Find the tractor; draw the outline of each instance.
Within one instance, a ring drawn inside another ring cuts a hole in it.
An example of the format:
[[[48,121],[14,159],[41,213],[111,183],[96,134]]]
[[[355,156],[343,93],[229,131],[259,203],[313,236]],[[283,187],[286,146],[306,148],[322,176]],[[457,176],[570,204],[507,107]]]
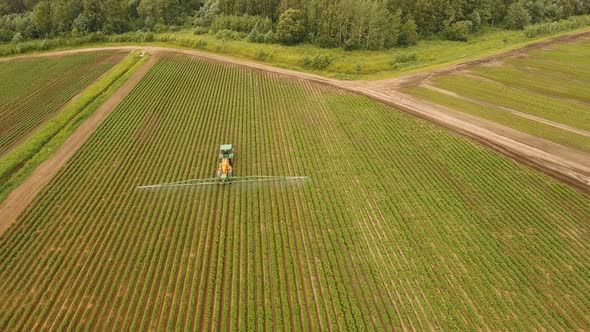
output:
[[[232,181],[233,177],[233,163],[234,155],[233,146],[230,144],[224,144],[220,146],[219,159],[219,164],[217,172],[217,178],[223,183],[228,183]]]
[[[232,144],[225,144],[220,145],[218,159],[218,167],[215,178],[182,180],[177,182],[156,184],[140,186],[136,189],[143,190],[148,190],[164,188],[178,188],[210,185],[241,184],[267,182],[287,182],[304,181],[308,179],[306,176],[269,176],[259,175],[235,177],[233,175],[234,150]]]

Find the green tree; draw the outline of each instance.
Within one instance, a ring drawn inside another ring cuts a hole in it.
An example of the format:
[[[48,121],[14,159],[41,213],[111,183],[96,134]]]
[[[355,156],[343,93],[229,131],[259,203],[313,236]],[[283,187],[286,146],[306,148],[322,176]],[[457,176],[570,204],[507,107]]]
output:
[[[284,44],[291,45],[299,43],[303,41],[306,35],[305,18],[303,11],[295,9],[290,8],[281,14],[277,25],[277,33],[279,41]]]
[[[509,28],[514,29],[522,29],[531,22],[532,18],[528,11],[525,7],[523,1],[519,1],[512,4],[508,9],[506,19],[506,23]]]
[[[51,7],[49,1],[40,1],[35,7],[33,13],[33,23],[40,35],[48,35],[51,31]]]
[[[410,19],[402,25],[398,42],[400,46],[401,45],[407,46],[416,44],[418,40],[417,25],[413,19]]]

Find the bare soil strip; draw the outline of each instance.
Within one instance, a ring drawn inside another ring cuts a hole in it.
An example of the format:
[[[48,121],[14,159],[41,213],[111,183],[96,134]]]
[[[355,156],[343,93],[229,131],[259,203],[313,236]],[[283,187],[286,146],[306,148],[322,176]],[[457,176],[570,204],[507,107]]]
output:
[[[35,170],[21,185],[14,189],[0,206],[0,236],[14,222],[18,216],[32,201],[35,197],[65,164],[74,153],[82,146],[95,130],[107,117],[149,70],[155,63],[158,55],[154,55],[145,63],[102,105],[83,123],[76,130],[51,157],[38,166]]]
[[[529,114],[517,111],[510,108],[505,107],[482,101],[478,99],[467,97],[457,93],[433,86],[427,83],[423,83],[421,86],[440,93],[474,103],[483,106],[492,108],[514,114],[515,115],[532,120],[578,134],[583,136],[590,137],[590,132],[559,123],[539,117]]]
[[[492,63],[504,57],[524,53],[534,49],[539,49],[555,43],[565,43],[590,37],[590,30],[584,31],[548,39],[537,43],[491,56],[450,66],[437,70],[377,81],[342,81],[317,75],[278,68],[262,64],[199,51],[160,47],[121,46],[86,48],[5,58],[0,61],[56,56],[75,53],[109,50],[133,50],[142,49],[154,54],[161,52],[174,52],[212,61],[241,66],[267,72],[275,73],[295,79],[314,82],[339,88],[374,99],[444,127],[459,134],[469,137],[510,157],[565,182],[586,193],[590,193],[590,156],[586,154],[500,125],[403,94],[397,91],[401,87],[421,84],[433,76],[455,72],[486,63]],[[37,168],[22,185],[15,189],[0,206],[0,235],[15,221],[17,217],[66,162],[155,63],[157,57],[152,57],[90,118],[83,124],[77,130],[52,157]]]

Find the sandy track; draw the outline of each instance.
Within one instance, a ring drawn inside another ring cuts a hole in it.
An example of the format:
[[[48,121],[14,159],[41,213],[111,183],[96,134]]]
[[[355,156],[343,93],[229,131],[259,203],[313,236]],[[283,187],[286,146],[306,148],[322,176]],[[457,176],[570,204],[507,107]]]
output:
[[[35,169],[23,183],[12,191],[0,206],[0,234],[2,234],[11,224],[15,222],[18,216],[32,201],[35,197],[49,182],[74,154],[86,141],[100,124],[106,119],[115,108],[150,69],[155,63],[158,55],[154,55],[149,59],[102,105],[83,123],[79,126],[73,134],[65,141],[55,153]]]
[[[366,96],[442,126],[462,135],[469,137],[506,155],[520,162],[535,168],[565,182],[586,193],[590,193],[590,155],[526,134],[511,129],[500,125],[403,94],[397,91],[400,87],[420,84],[435,75],[451,73],[478,65],[493,62],[503,57],[519,54],[535,49],[543,48],[551,44],[569,42],[590,36],[590,30],[549,39],[517,49],[476,60],[466,62],[432,71],[377,81],[343,81],[262,64],[199,51],[160,47],[120,46],[86,48],[6,58],[0,60],[5,61],[20,59],[58,56],[76,53],[110,50],[144,50],[150,53],[173,52],[221,63],[246,67],[256,70],[279,74],[294,79],[308,81],[335,87]],[[155,63],[157,57],[153,56],[103,105],[84,123],[75,132],[52,157],[39,166],[24,183],[14,190],[0,206],[0,235],[8,228],[41,190],[76,151]]]

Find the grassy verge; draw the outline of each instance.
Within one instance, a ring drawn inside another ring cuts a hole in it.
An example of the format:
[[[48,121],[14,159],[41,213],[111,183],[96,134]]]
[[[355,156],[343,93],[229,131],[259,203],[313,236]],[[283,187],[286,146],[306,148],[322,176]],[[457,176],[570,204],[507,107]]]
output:
[[[566,146],[567,146],[590,153],[590,141],[587,137],[558,128],[512,114],[507,112],[484,106],[458,98],[450,96],[422,87],[413,87],[403,90],[408,94],[451,108],[455,110],[495,122],[510,128],[538,137]]]
[[[208,52],[223,54],[227,56],[315,74],[342,79],[377,79],[397,76],[420,71],[430,70],[503,52],[554,37],[589,30],[587,27],[530,38],[521,31],[510,31],[494,28],[487,28],[467,42],[459,42],[435,40],[422,40],[416,46],[380,51],[355,51],[349,52],[342,49],[324,49],[308,44],[289,46],[270,44],[258,44],[235,40],[220,40],[211,35],[194,35],[192,31],[182,31],[156,34],[148,33],[130,33],[112,36],[102,36],[98,38],[74,38],[45,41],[41,48],[39,41],[29,42],[17,45],[0,45],[0,55],[8,55],[15,54],[15,47],[18,53],[31,53],[49,49],[58,50],[77,48],[84,46],[113,46],[136,45],[161,46],[185,49],[197,49]],[[318,54],[327,60],[325,68],[314,68],[314,61],[308,61]]]
[[[58,114],[44,124],[24,142],[11,151],[0,160],[0,203],[4,200],[8,194],[31,174],[35,168],[49,157],[76,129],[83,121],[87,118],[134,73],[145,60],[140,58],[138,52],[133,52],[114,67],[102,78],[88,87],[80,96],[70,103]]]

